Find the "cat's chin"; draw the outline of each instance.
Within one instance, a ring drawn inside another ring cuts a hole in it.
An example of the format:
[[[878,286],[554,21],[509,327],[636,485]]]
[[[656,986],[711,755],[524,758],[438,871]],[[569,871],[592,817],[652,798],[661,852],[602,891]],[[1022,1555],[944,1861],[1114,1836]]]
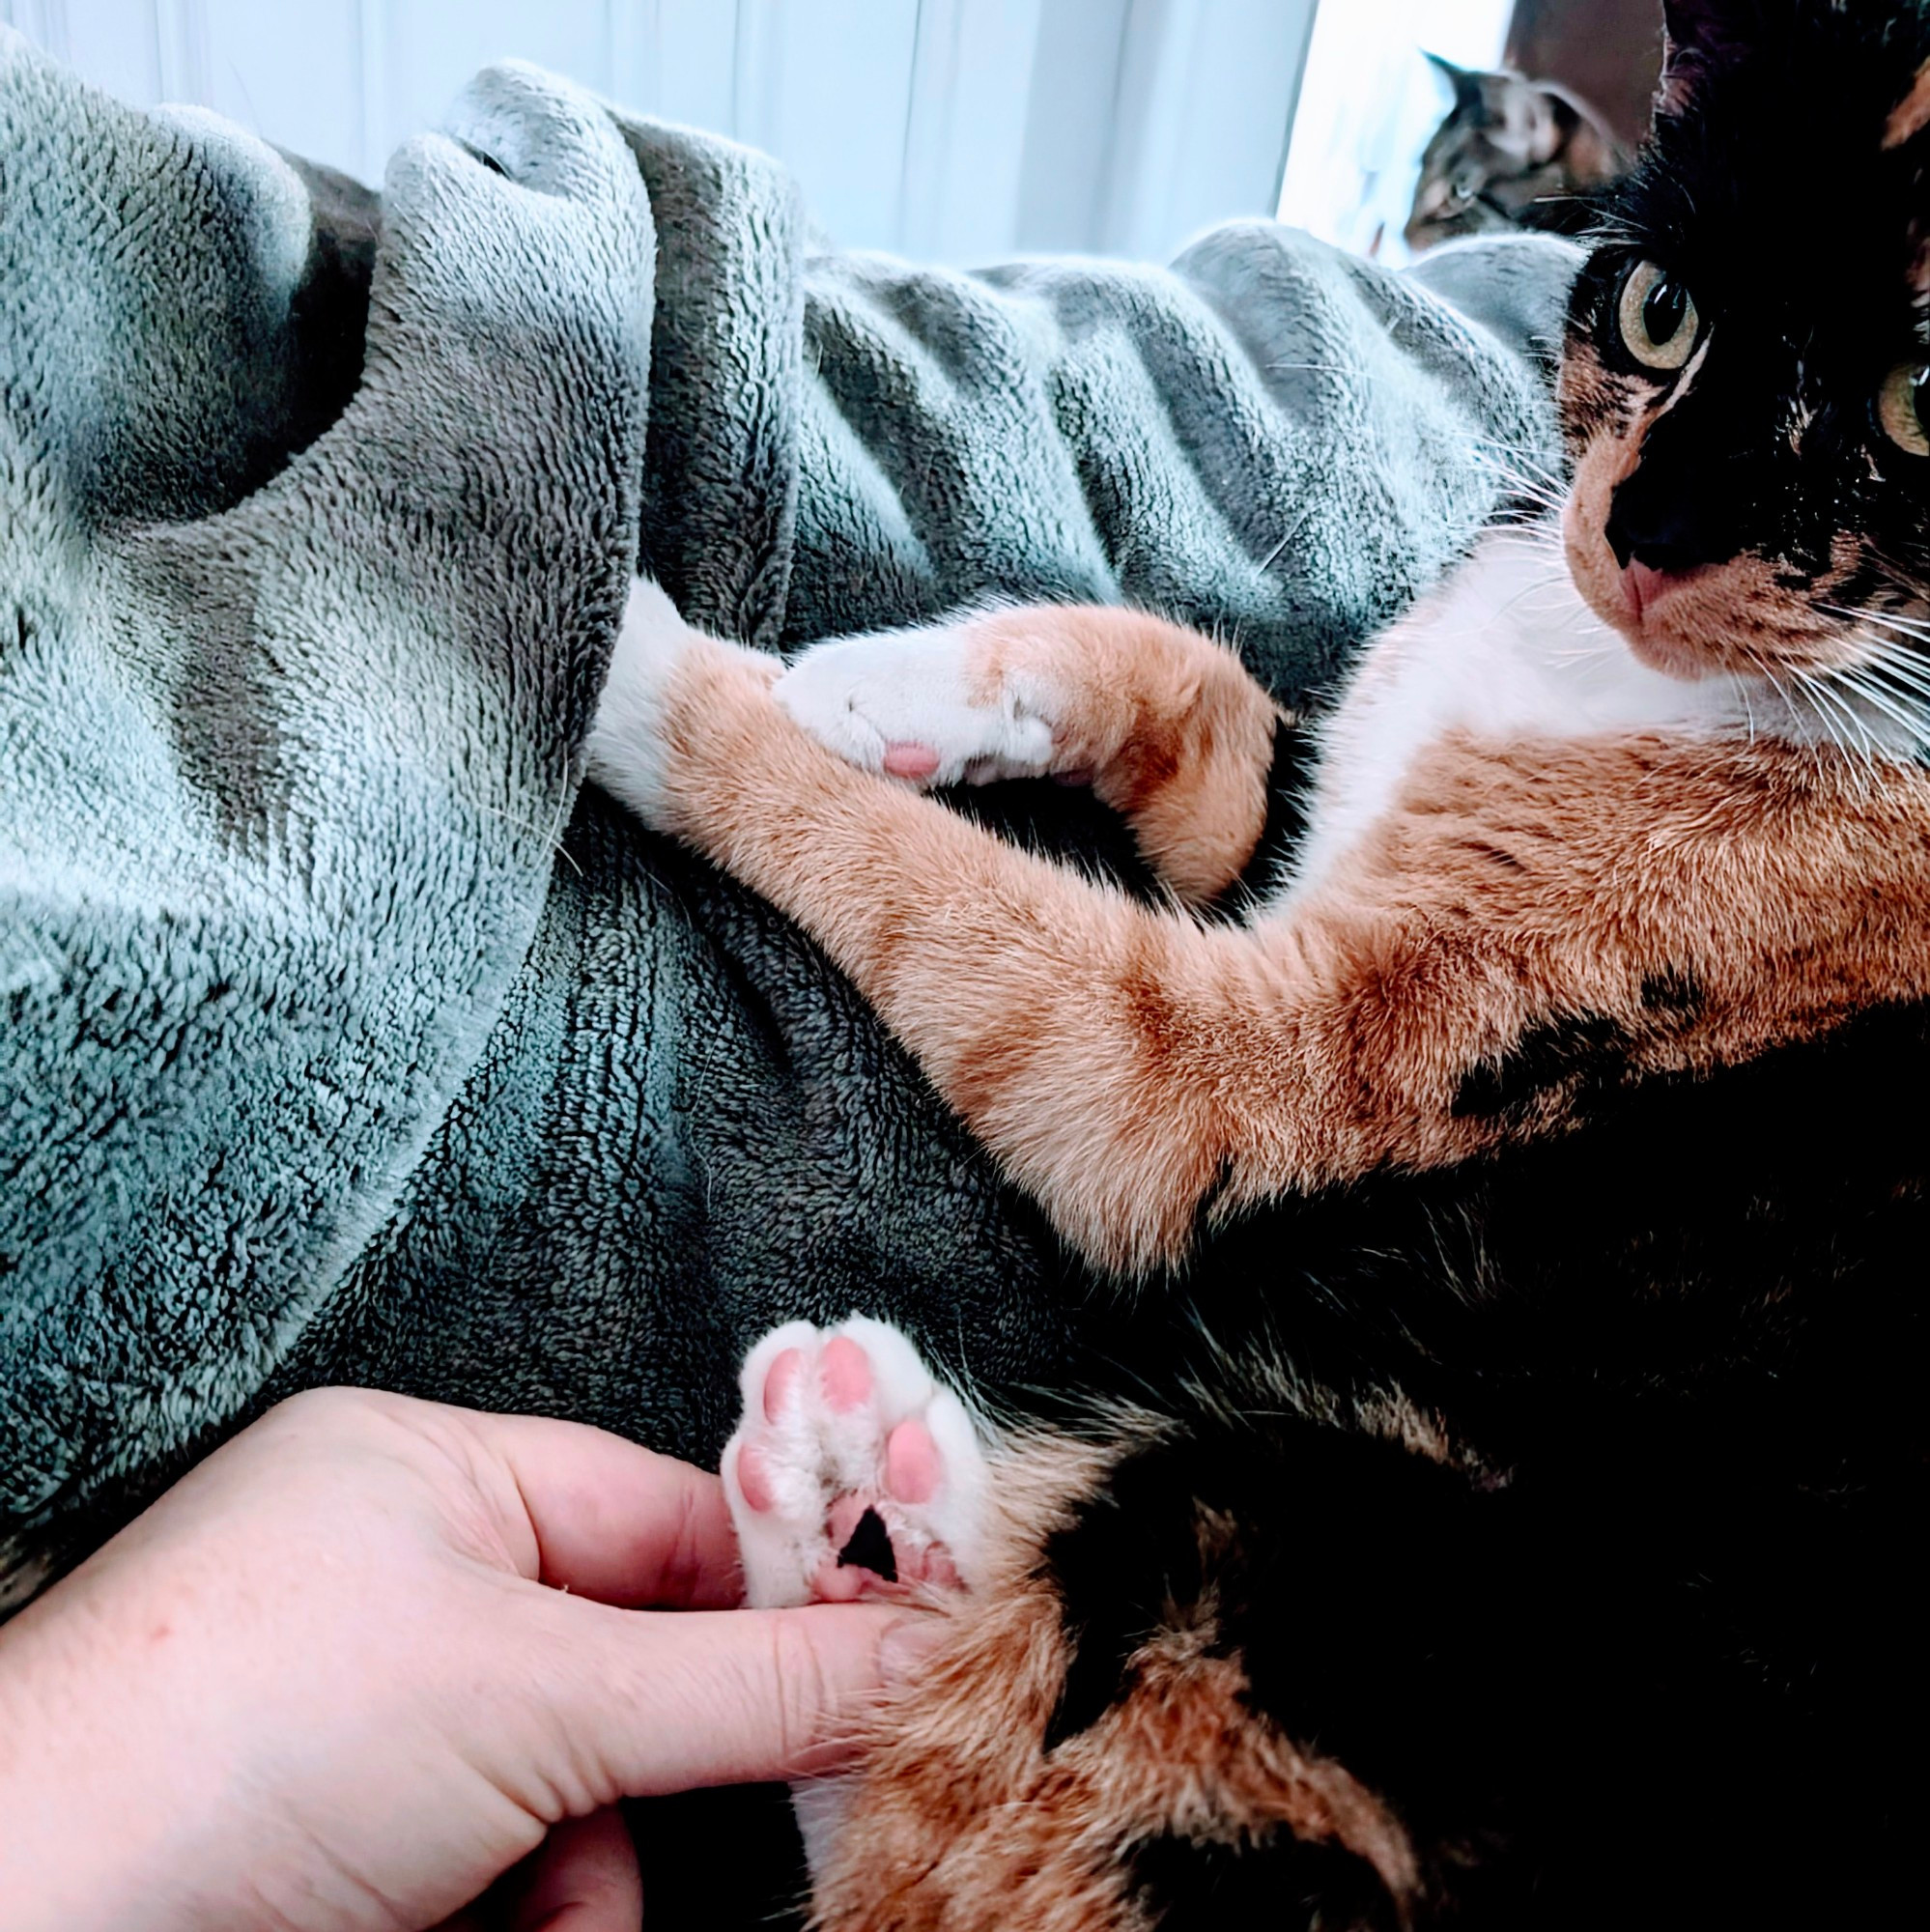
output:
[[[1697,682],[1724,672],[1724,667],[1704,643],[1684,639],[1664,620],[1652,617],[1631,618],[1613,624],[1638,662],[1653,670],[1684,682]]]

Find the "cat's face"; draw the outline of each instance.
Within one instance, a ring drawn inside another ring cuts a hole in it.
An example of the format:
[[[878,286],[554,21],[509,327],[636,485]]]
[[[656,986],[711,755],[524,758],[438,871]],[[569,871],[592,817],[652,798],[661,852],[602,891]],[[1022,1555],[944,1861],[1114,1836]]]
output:
[[[1583,269],[1573,302],[1559,398],[1575,475],[1564,521],[1569,566],[1587,602],[1653,667],[1687,679],[1732,673],[1804,697],[1827,730],[1833,715],[1923,714],[1930,614],[1930,22],[1921,9],[1814,0],[1671,0],[1669,60],[1653,140],[1610,208],[1606,239]]]
[[[1429,141],[1404,238],[1415,252],[1447,241],[1487,232],[1511,230],[1516,224],[1490,194],[1491,185],[1545,165],[1555,154],[1560,139],[1548,99],[1542,92],[1516,75],[1466,71],[1429,56],[1456,88],[1455,105]]]
[[[1559,226],[1543,201],[1611,178],[1622,158],[1604,133],[1564,94],[1513,73],[1468,71],[1432,55],[1427,56],[1455,89],[1455,105],[1432,136],[1425,152],[1404,239],[1415,252],[1454,240],[1530,225]]]

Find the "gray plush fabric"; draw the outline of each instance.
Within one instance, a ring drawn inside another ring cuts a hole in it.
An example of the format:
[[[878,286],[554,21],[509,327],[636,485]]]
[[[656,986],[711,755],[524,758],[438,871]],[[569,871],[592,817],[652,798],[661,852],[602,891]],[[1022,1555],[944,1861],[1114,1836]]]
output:
[[[1529,339],[1553,333],[1571,261],[1559,244],[1519,242],[1462,261],[1463,307],[1263,222],[1209,233],[1169,270],[1043,261],[969,275],[821,249],[777,164],[698,133],[627,121],[528,69],[486,71],[440,136],[401,151],[379,200],[200,114],[143,115],[101,99],[0,32],[0,1543],[22,1554],[81,1542],[274,1393],[333,1378],[590,1418],[702,1458],[728,1431],[735,1355],[773,1321],[864,1309],[904,1321],[940,1358],[996,1381],[1052,1375],[1078,1295],[1047,1242],[839,980],[769,911],[578,789],[581,745],[629,575],[641,558],[696,621],[771,647],[928,613],[983,594],[1132,600],[1230,631],[1282,695],[1304,698],[1462,545],[1497,495],[1489,446],[1547,448],[1547,411]]]

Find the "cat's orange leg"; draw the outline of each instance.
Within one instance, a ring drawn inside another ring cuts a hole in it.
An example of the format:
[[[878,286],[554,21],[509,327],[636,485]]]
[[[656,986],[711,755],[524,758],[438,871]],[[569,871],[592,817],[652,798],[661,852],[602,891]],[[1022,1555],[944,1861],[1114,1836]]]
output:
[[[1930,998],[1930,780],[1900,769],[1883,789],[1795,748],[1634,740],[1491,748],[1445,742],[1416,763],[1404,795],[1332,882],[1239,927],[1203,928],[1022,852],[901,785],[852,767],[803,732],[773,699],[771,661],[684,628],[663,605],[628,625],[591,746],[595,775],[657,826],[681,836],[803,923],[872,1004],[945,1096],[1070,1238],[1100,1264],[1139,1271],[1181,1256],[1205,1207],[1231,1208],[1351,1180],[1381,1165],[1431,1168],[1564,1122],[1581,1077],[1568,1036],[1601,1041],[1617,1074],[1706,1067],[1821,1031],[1873,1003]]]
[[[805,924],[920,1061],[937,1087],[1074,1239],[1102,1262],[1136,1269],[1184,1249],[1198,1207],[1234,1152],[1263,1136],[1251,1100],[1279,1056],[1297,1057],[1280,969],[1236,927],[1208,934],[1180,915],[1150,909],[1014,847],[904,785],[857,769],[805,733],[773,699],[774,662],[688,629],[655,587],[639,586],[591,740],[591,774],[653,824],[683,838]],[[1036,613],[1043,626],[1064,621],[1057,610]]]

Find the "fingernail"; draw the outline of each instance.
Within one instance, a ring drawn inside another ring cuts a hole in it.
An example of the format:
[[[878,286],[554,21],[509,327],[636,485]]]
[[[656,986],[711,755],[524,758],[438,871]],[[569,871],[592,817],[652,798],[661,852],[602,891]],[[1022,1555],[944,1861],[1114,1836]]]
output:
[[[888,1684],[894,1686],[908,1681],[938,1648],[946,1633],[948,1621],[940,1615],[927,1613],[904,1616],[887,1630],[880,1641],[878,1657],[881,1673]]]

